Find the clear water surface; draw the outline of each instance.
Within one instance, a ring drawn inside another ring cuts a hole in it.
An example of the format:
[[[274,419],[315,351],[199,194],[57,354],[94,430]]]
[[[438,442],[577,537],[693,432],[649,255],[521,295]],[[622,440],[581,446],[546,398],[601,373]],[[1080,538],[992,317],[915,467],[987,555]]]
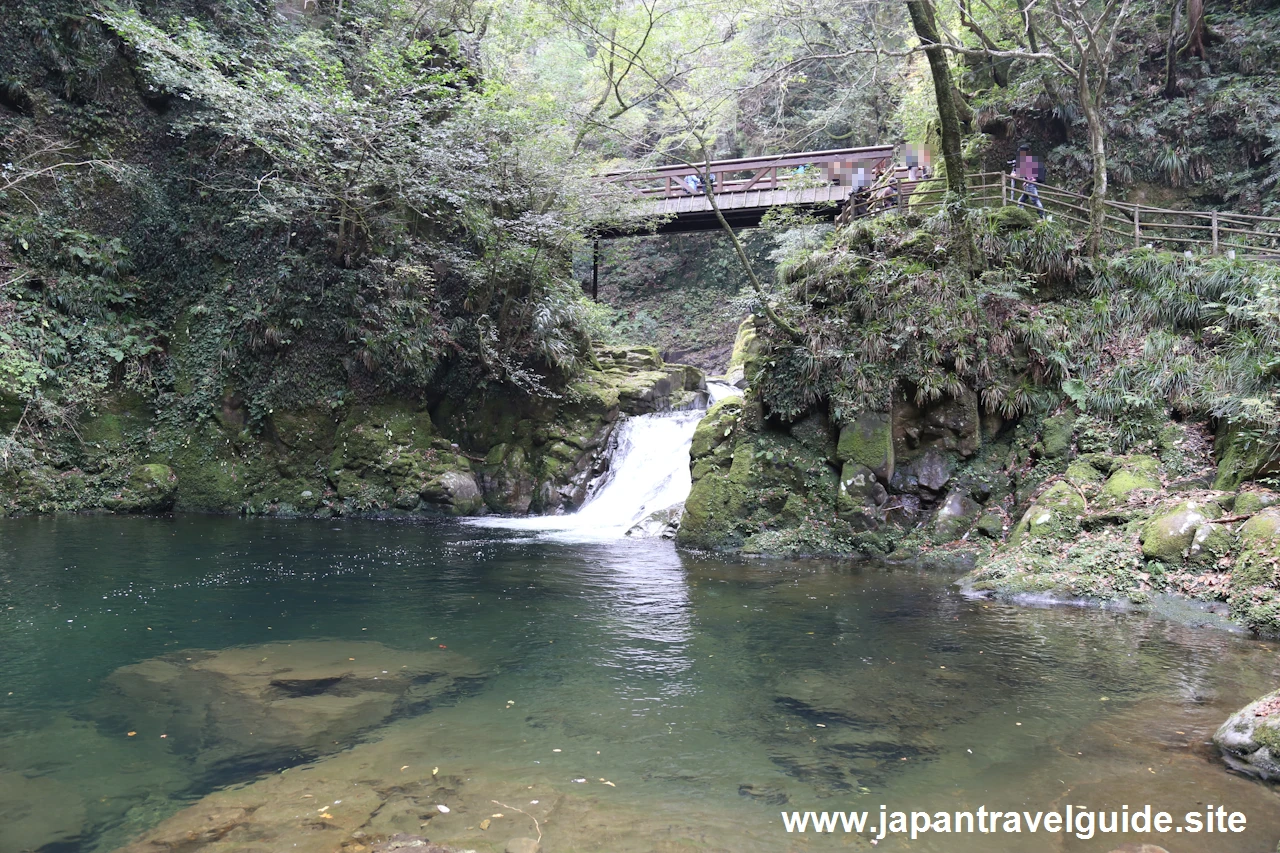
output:
[[[1205,742],[1226,715],[1277,684],[1276,645],[1171,621],[1090,609],[1036,609],[963,598],[943,576],[925,570],[817,561],[740,564],[683,556],[666,542],[628,541],[569,544],[522,532],[440,523],[274,521],[179,516],[171,519],[96,517],[36,518],[0,521],[0,853],[116,851],[208,793],[248,782],[250,792],[288,772],[340,774],[365,749],[397,765],[435,764],[436,796],[452,796],[454,811],[422,822],[431,839],[479,851],[500,850],[508,837],[534,834],[522,814],[539,817],[547,852],[873,850],[866,837],[787,835],[780,810],[1039,808],[1151,805],[1178,814],[1218,802],[1248,814],[1247,833],[1198,837],[946,836],[883,840],[877,851],[1109,851],[1136,840],[1159,842],[1173,853],[1263,853],[1280,840],[1280,801],[1274,789],[1227,772]],[[103,699],[114,671],[173,653],[313,640],[450,653],[466,663],[451,689],[327,745],[255,750],[206,738],[193,743],[130,727],[135,709]],[[505,816],[484,832],[477,821],[488,808]]]

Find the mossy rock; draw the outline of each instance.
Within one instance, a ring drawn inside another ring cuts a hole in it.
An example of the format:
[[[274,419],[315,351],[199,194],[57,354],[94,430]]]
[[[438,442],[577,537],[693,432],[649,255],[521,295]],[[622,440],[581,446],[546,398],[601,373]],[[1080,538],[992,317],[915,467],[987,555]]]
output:
[[[696,461],[709,455],[722,444],[732,438],[743,403],[741,397],[730,397],[720,401],[711,407],[699,422],[695,430],[690,451],[691,460]]]
[[[1242,483],[1280,472],[1280,456],[1272,449],[1249,440],[1242,431],[1231,429],[1221,436],[1216,444],[1220,457],[1217,474],[1213,487],[1218,490],[1227,491],[1236,490]]]
[[[1213,741],[1219,748],[1227,764],[1237,771],[1269,781],[1280,781],[1280,689],[1251,703],[1231,716],[1214,734]]]
[[[1242,525],[1238,533],[1239,552],[1233,573],[1233,587],[1273,586],[1276,582],[1277,570],[1280,565],[1280,507],[1270,507],[1255,514]]]
[[[953,491],[947,496],[934,518],[933,539],[939,543],[949,542],[959,539],[971,529],[982,511],[982,507],[966,495]]]
[[[169,439],[176,446],[167,459],[182,485],[175,504],[178,509],[214,512],[238,512],[263,482],[276,479],[254,446],[242,447],[209,419],[204,425],[183,436]]]
[[[107,508],[122,512],[150,513],[167,511],[174,506],[178,490],[178,478],[168,464],[150,463],[136,466],[132,469],[126,483],[119,493],[104,499],[103,503]]]
[[[1069,483],[1059,480],[1037,498],[1015,527],[1010,538],[1010,543],[1015,545],[1025,539],[1070,539],[1079,531],[1079,520],[1085,511],[1085,500]]]
[[[993,230],[1001,234],[1007,234],[1017,231],[1034,229],[1038,222],[1038,217],[1029,210],[1019,206],[1009,205],[998,208],[994,208],[988,211],[989,221]]]
[[[1044,421],[1041,432],[1041,441],[1044,457],[1053,460],[1065,459],[1070,453],[1076,416],[1073,411],[1048,418]]]
[[[1003,537],[1004,529],[1004,520],[1000,513],[992,509],[988,509],[980,515],[975,525],[975,529],[984,536],[997,541]]]
[[[838,461],[837,452],[837,438],[836,433],[825,413],[820,411],[811,414],[790,425],[789,432],[798,441],[816,454],[824,457],[834,464]]]
[[[892,422],[890,414],[881,412],[860,412],[841,428],[836,450],[837,460],[842,463],[851,462],[871,470],[882,483],[889,483],[893,477],[895,465]]]
[[[1157,559],[1170,564],[1177,564],[1182,562],[1186,553],[1191,546],[1198,530],[1210,520],[1220,516],[1220,509],[1216,503],[1201,501],[1184,501],[1177,504],[1163,508],[1152,515],[1144,526],[1140,535],[1143,555],[1150,559]]]
[[[699,425],[704,438],[697,442],[701,456],[694,463],[694,483],[685,504],[685,514],[676,538],[681,547],[713,551],[745,549],[754,553],[825,553],[838,541],[847,543],[853,529],[836,518],[837,477],[825,458],[789,435],[769,430],[749,431],[742,417],[733,422],[734,408],[717,406]],[[741,403],[744,413],[751,404]]]
[[[1215,567],[1219,560],[1231,553],[1235,545],[1235,538],[1226,525],[1221,524],[1205,523],[1197,528],[1187,552],[1187,560],[1191,565],[1208,568]]]
[[[1104,475],[1093,465],[1082,460],[1075,460],[1067,468],[1065,475],[1066,480],[1081,490],[1088,492],[1096,490],[1104,481]]]
[[[1242,525],[1238,534],[1239,551],[1232,572],[1230,602],[1232,616],[1257,634],[1273,637],[1280,636],[1280,593],[1277,589],[1277,580],[1280,575],[1280,507],[1271,507],[1258,512]]]
[[[1145,493],[1154,494],[1159,492],[1162,488],[1159,462],[1154,457],[1142,455],[1134,455],[1121,460],[1118,468],[1108,478],[1102,488],[1098,500],[1099,506],[1108,507],[1121,506],[1130,503]]]
[[[1252,515],[1266,508],[1280,503],[1280,496],[1273,492],[1265,491],[1255,491],[1251,490],[1238,493],[1235,498],[1233,505],[1233,512],[1238,515]]]
[[[749,315],[739,325],[726,373],[727,382],[741,386],[753,383],[759,374],[763,365],[764,342],[758,335],[757,327],[758,319],[753,315]]]

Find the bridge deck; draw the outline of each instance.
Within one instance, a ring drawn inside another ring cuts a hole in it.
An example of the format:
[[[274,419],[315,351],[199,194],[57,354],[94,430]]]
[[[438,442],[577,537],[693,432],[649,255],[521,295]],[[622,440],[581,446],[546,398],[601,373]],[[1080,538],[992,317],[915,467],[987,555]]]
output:
[[[771,208],[782,205],[797,206],[818,217],[833,221],[856,187],[867,186],[884,170],[892,167],[894,146],[871,147],[814,151],[665,166],[642,172],[616,172],[605,176],[608,182],[625,186],[639,198],[638,216],[664,217],[657,233],[683,233],[718,229],[720,225],[710,201],[696,186],[691,190],[686,181],[691,178],[710,183],[716,204],[732,227],[755,227]],[[602,238],[624,236],[635,231],[622,225],[600,231]]]
[[[772,189],[717,193],[716,202],[725,218],[733,227],[751,227],[757,225],[766,213],[775,206],[790,205],[806,209],[811,214],[827,220],[834,220],[849,197],[852,188],[845,186],[823,186],[790,189],[783,187]],[[646,215],[665,218],[662,224],[656,229],[657,233],[687,233],[720,229],[721,226],[708,199],[704,196],[687,195],[683,197],[657,198],[643,202],[640,207]],[[604,233],[600,236],[622,236],[623,231],[616,233]]]

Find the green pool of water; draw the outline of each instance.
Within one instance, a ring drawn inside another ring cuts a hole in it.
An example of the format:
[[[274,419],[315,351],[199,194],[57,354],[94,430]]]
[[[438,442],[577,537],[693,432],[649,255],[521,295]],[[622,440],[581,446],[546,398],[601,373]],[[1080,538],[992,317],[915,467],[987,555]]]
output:
[[[228,797],[252,800],[261,820],[278,801],[308,814],[301,849],[336,850],[394,827],[470,850],[500,850],[509,838],[542,832],[547,852],[701,850],[1109,851],[1142,840],[1173,852],[1271,852],[1280,838],[1280,800],[1272,788],[1225,771],[1206,741],[1227,714],[1276,685],[1280,672],[1275,645],[1166,620],[1094,609],[1021,607],[964,598],[942,573],[820,560],[747,565],[693,558],[655,541],[574,545],[454,524],[83,517],[9,520],[0,523],[0,853],[116,851]],[[881,804],[904,810],[1139,808],[1146,804],[1178,815],[1219,803],[1248,816],[1246,832],[1213,835],[924,835],[920,839],[785,832],[781,811],[869,810],[874,825]],[[265,667],[300,655],[340,660],[391,660],[393,689],[312,675],[261,677],[268,712],[183,667]],[[282,850],[247,823],[190,843],[190,850]],[[326,805],[330,790],[352,790],[346,804]]]

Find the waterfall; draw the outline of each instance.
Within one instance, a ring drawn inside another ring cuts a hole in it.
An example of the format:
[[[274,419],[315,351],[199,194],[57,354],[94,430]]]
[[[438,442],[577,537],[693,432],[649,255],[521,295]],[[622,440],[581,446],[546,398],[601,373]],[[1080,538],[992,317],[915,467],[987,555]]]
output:
[[[691,488],[689,451],[696,426],[704,414],[703,409],[627,417],[619,426],[611,448],[609,470],[593,485],[590,496],[577,512],[565,515],[516,518],[472,518],[469,523],[490,527],[541,532],[548,538],[566,541],[597,541],[623,538],[632,527],[652,513],[682,504]],[[726,383],[708,382],[708,393],[713,403],[741,392]]]

